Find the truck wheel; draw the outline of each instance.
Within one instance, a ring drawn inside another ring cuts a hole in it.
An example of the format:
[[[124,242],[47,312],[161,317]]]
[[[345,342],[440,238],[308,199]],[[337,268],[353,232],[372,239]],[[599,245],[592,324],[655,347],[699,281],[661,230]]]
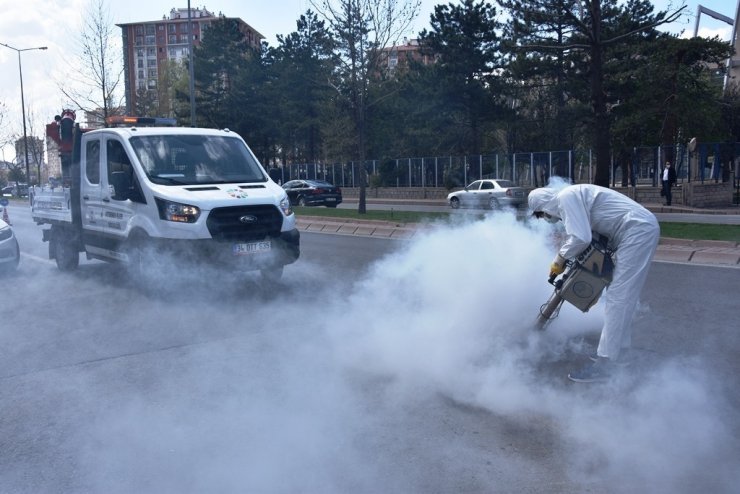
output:
[[[69,234],[59,231],[53,240],[54,244],[54,255],[58,269],[66,272],[75,270],[79,264],[79,251],[76,244]]]
[[[451,198],[449,203],[451,208],[454,209],[459,209],[460,207],[460,201],[458,198],[454,197],[452,198]]]
[[[500,205],[499,201],[495,198],[490,198],[489,201],[489,208],[492,210],[496,210],[500,209]]]
[[[155,240],[144,233],[137,233],[127,241],[124,251],[127,257],[126,266],[126,274],[130,282],[145,292],[154,293],[160,293],[167,290],[172,281],[170,277],[173,273],[166,270],[168,255],[161,250]]]
[[[132,236],[128,241],[125,248],[125,252],[127,259],[127,268],[129,275],[133,280],[147,282],[151,275],[150,271],[153,267],[153,246],[146,235],[141,234]]]

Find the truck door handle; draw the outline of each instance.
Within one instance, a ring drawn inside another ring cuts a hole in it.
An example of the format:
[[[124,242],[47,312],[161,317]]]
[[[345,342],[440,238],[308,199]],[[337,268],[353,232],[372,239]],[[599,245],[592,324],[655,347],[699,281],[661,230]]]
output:
[[[86,195],[84,196],[83,197],[84,200],[89,200],[89,196]]]

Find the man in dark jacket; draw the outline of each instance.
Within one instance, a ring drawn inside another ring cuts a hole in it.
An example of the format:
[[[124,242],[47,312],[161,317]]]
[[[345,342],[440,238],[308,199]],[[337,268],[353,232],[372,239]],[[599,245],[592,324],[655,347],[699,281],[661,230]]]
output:
[[[666,201],[665,204],[670,206],[672,202],[672,192],[671,187],[676,183],[677,179],[675,170],[672,167],[670,161],[666,161],[665,167],[662,172],[662,185],[663,195]]]

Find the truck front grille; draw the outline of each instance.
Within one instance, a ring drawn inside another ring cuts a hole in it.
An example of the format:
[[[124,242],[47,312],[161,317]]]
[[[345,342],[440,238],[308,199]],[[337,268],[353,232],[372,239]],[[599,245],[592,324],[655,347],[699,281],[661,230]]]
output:
[[[278,236],[281,231],[283,217],[277,207],[270,205],[258,205],[256,206],[244,206],[217,208],[211,211],[207,220],[207,226],[212,238],[218,241],[229,242],[239,242],[259,240],[269,236]]]

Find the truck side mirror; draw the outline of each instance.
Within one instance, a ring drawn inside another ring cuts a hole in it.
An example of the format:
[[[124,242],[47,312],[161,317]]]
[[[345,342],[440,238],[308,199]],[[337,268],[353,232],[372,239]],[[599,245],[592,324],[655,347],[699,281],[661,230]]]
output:
[[[114,200],[123,201],[130,198],[132,189],[132,183],[129,174],[123,171],[115,171],[111,174],[110,183],[113,189],[113,193],[112,197]]]

